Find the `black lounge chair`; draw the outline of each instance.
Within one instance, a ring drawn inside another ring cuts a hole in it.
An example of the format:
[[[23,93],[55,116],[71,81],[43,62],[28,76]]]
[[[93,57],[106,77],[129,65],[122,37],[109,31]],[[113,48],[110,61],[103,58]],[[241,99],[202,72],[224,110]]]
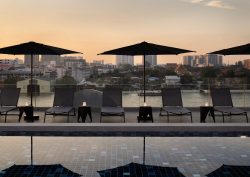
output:
[[[228,88],[211,88],[211,94],[214,111],[220,112],[222,114],[223,120],[223,124],[224,122],[224,116],[241,115],[245,115],[246,117],[247,123],[248,121],[248,117],[247,112],[241,109],[237,108],[234,107],[233,104],[231,96],[230,89]]]
[[[6,122],[7,116],[9,112],[16,110],[18,108],[17,106],[20,93],[20,88],[3,88],[2,90],[1,88],[0,99],[1,103],[0,110],[0,115],[5,115],[5,124]],[[15,115],[20,115],[18,114],[12,114]],[[19,120],[20,122],[20,119]]]
[[[124,118],[124,124],[125,122],[125,114],[124,109],[122,106],[122,89],[116,88],[106,88],[103,90],[102,105],[100,118],[100,122],[102,121],[102,117],[105,116],[120,116]]]
[[[67,120],[69,123],[69,116],[75,116],[75,108],[73,107],[74,97],[74,93],[75,89],[73,88],[56,88],[55,90],[55,94],[54,98],[53,107],[52,107],[45,111],[44,119],[44,123],[45,123],[46,115],[52,115],[54,116],[59,115],[63,115],[67,116]],[[71,114],[72,113],[74,114]]]
[[[178,116],[189,115],[191,118],[191,123],[192,121],[192,112],[186,108],[183,107],[182,97],[181,93],[181,89],[179,88],[162,88],[161,92],[162,94],[162,100],[163,106],[160,110],[160,116],[167,116],[169,122],[169,116]],[[162,114],[163,111],[167,113],[166,114]]]

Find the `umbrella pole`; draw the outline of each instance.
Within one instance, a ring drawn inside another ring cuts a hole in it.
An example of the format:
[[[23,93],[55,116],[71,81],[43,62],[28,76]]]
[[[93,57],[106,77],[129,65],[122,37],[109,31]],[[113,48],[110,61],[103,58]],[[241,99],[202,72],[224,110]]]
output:
[[[145,166],[145,135],[143,138],[143,163]]]
[[[33,165],[33,136],[31,136],[31,165]]]
[[[30,97],[31,101],[31,108],[33,105],[33,54],[31,54],[31,76],[30,89],[31,89],[30,91],[30,95],[31,99]]]
[[[146,65],[145,58],[145,53],[143,56],[143,63],[144,67],[143,70],[144,68],[143,73],[144,81],[143,79],[144,85],[144,104],[146,101],[146,94],[145,93],[146,87],[145,82],[146,84],[145,79],[146,79],[145,76],[146,78],[145,74],[145,70],[146,68],[145,63]]]

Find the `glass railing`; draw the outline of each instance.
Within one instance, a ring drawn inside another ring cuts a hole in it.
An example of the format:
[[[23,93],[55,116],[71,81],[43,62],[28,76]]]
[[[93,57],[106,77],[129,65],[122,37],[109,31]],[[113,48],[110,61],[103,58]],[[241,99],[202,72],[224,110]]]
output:
[[[197,107],[205,105],[212,105],[209,88],[212,87],[226,87],[230,88],[233,102],[235,107],[250,107],[250,85],[245,84],[243,85],[200,85],[196,84],[174,85],[168,85],[164,84],[160,85],[147,84],[146,89],[146,101],[147,105],[154,107],[161,107],[162,105],[161,88],[166,87],[181,87],[183,104],[186,107]],[[86,101],[88,105],[88,100],[84,100],[87,94],[89,97],[87,98],[92,100],[89,102],[96,102],[96,107],[100,107],[102,98],[101,95],[103,88],[107,86],[107,85],[95,86],[84,86],[62,85],[54,85],[38,84],[35,89],[33,95],[33,105],[36,107],[51,107],[53,104],[55,87],[76,87],[75,100],[75,106],[77,106],[83,102]],[[143,91],[143,86],[139,84],[115,85],[116,84],[108,86],[114,87],[118,87],[123,89],[123,95],[122,95],[124,107],[137,107],[142,106],[144,102]],[[16,87],[21,89],[18,105],[21,106],[30,103],[30,97],[29,90],[25,84],[24,86],[18,85],[6,85],[1,84],[0,88],[7,87]],[[93,95],[93,98],[90,97]]]

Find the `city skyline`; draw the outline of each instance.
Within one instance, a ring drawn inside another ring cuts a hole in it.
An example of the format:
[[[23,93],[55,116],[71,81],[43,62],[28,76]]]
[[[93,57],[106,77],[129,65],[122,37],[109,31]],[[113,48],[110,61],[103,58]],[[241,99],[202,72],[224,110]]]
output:
[[[88,61],[105,59],[105,63],[115,63],[115,56],[98,56],[97,54],[107,50],[145,41],[197,51],[198,52],[193,54],[205,54],[212,51],[248,43],[250,42],[250,25],[248,22],[250,2],[243,0],[209,0],[139,0],[135,1],[131,0],[124,1],[120,0],[109,0],[101,2],[96,0],[78,0],[70,1],[64,0],[52,2],[48,0],[39,1],[25,0],[21,1],[7,0],[0,0],[1,4],[0,10],[1,14],[0,18],[1,24],[0,39],[0,47],[3,47],[33,40],[39,42],[83,52],[83,57]],[[176,62],[181,64],[183,55],[178,56],[158,56],[158,64]],[[232,64],[239,60],[248,59],[248,56],[232,56],[230,57],[225,57],[224,62]],[[135,64],[141,63],[141,59],[135,58]],[[9,56],[1,55],[0,58],[10,58]]]

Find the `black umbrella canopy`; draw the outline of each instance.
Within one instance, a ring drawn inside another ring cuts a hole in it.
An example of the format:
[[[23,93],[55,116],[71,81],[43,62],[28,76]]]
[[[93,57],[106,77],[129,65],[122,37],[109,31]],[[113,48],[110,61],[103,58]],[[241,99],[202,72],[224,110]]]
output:
[[[31,55],[31,82],[30,84],[32,89],[31,90],[31,106],[33,106],[33,83],[33,55],[55,55],[72,54],[81,53],[79,52],[78,52],[61,48],[55,47],[34,42],[31,41],[31,42],[24,43],[7,47],[1,48],[0,49],[0,53],[4,54],[21,55]]]
[[[137,44],[136,44],[120,48],[104,52],[99,54],[100,55],[126,55],[135,56],[142,55],[143,57],[143,63],[144,67],[143,74],[144,81],[143,79],[144,85],[143,83],[144,89],[143,87],[144,102],[146,102],[145,83],[145,60],[146,60],[145,56],[148,55],[177,55],[183,53],[194,52],[194,51],[183,49],[172,47],[160,45],[155,44],[146,42],[142,42]]]
[[[249,177],[250,175],[250,166],[240,166],[226,165],[222,165],[221,167],[212,172],[205,176],[210,177]]]
[[[0,172],[0,177],[42,177],[49,177],[47,176],[54,177],[64,176],[67,177],[79,177],[82,175],[73,172],[70,170],[64,167],[60,164],[57,164],[53,165],[14,165]]]
[[[216,51],[210,53],[208,54],[213,54],[228,55],[249,55],[250,53],[250,43],[248,44],[247,44],[239,46],[229,48]]]
[[[123,176],[130,177],[185,177],[181,172],[180,173],[176,167],[164,167],[158,166],[144,165],[136,163],[131,163],[126,165],[111,169],[104,170],[102,171],[98,171],[99,175],[102,177],[125,177]]]
[[[28,43],[24,43],[7,47],[1,48],[0,49],[0,53],[4,54],[23,55],[59,55],[68,54],[72,54],[81,53],[79,52],[78,52],[61,48],[55,47],[34,42],[26,42]]]
[[[136,44],[120,48],[104,52],[99,54],[100,55],[129,55],[133,56],[142,55],[177,55],[182,53],[195,52],[189,50],[172,47],[160,45],[155,44],[146,42],[142,42],[137,44]]]

